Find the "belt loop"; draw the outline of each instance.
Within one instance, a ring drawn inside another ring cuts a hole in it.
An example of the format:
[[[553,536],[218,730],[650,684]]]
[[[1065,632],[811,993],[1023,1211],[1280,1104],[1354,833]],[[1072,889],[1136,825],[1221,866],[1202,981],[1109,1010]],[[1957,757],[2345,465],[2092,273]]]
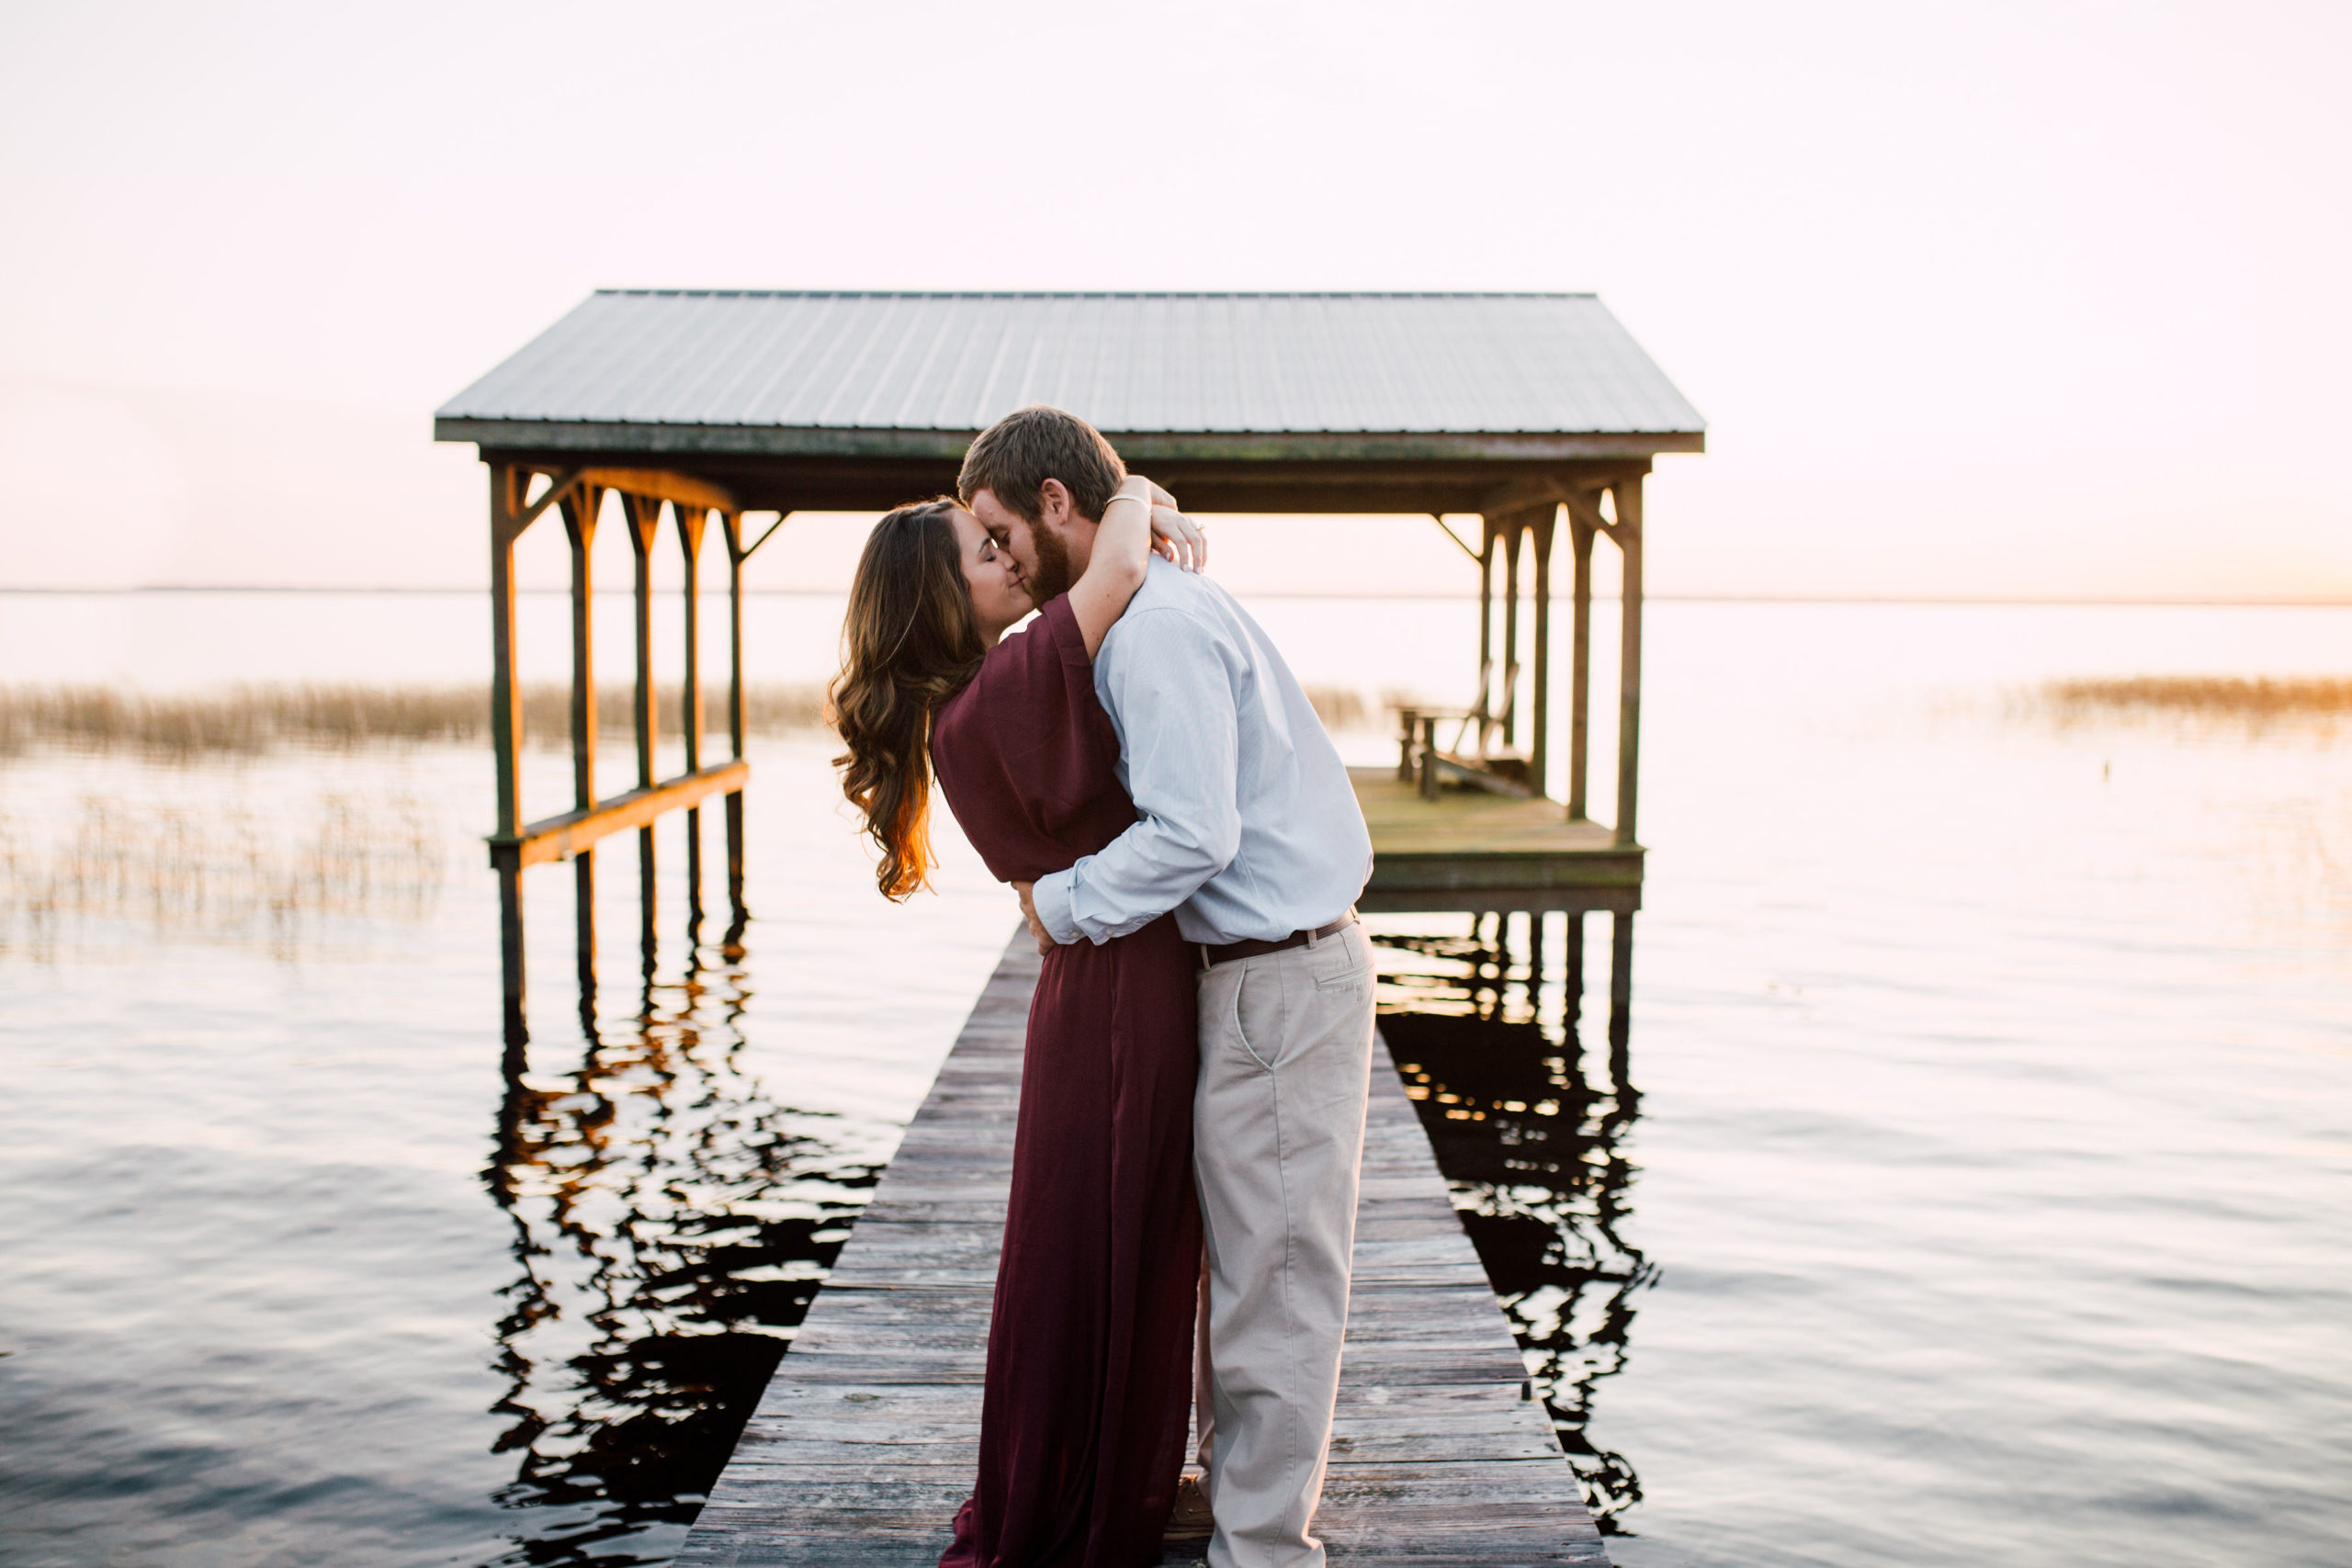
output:
[[[1320,938],[1320,931],[1310,930],[1307,933],[1307,945],[1311,951],[1318,945]]]

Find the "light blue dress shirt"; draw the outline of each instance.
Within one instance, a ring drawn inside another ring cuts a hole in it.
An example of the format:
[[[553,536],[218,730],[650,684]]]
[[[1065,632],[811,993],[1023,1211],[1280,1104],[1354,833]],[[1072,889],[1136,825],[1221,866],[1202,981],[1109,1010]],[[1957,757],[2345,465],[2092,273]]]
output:
[[[1186,941],[1211,943],[1276,939],[1334,920],[1352,904],[1369,879],[1372,859],[1370,838],[1343,763],[1294,675],[1260,627],[1221,586],[1154,556],[1143,584],[1102,644],[1093,666],[1094,687],[1121,739],[1118,774],[1138,811],[1136,824],[1099,852],[1035,884],[1033,900],[1040,920],[1058,942],[1104,942],[1134,931],[1172,908]]]

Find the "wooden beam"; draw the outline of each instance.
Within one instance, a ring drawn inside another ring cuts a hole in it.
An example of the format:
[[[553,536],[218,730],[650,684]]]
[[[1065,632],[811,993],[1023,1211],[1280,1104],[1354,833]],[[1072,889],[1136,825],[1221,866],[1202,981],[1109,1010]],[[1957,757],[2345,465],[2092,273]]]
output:
[[[1561,501],[1588,530],[1617,541],[1617,525],[1603,518],[1600,511],[1595,494],[1577,491],[1563,491]]]
[[[1442,513],[1430,513],[1432,520],[1450,541],[1453,543],[1474,562],[1480,561],[1479,552],[1464,540],[1446,524]]]
[[[1636,822],[1643,594],[1642,483],[1633,479],[1611,487],[1617,523],[1613,534],[1623,558],[1623,586],[1621,595],[1621,685],[1618,786],[1615,817],[1616,841],[1622,846],[1636,843]]]
[[[791,514],[790,510],[781,511],[775,521],[749,546],[742,547],[738,558],[746,560],[773,537],[785,525]]]
[[[703,479],[666,469],[651,468],[586,467],[578,471],[582,481],[633,496],[716,510],[737,510],[735,496],[723,486]]]
[[[493,859],[503,852],[514,853],[521,866],[581,857],[596,840],[616,832],[642,827],[667,811],[691,806],[712,794],[739,792],[749,780],[748,761],[731,761],[618,795],[587,807],[529,824],[512,840],[491,840]]]
[[[582,469],[573,468],[553,475],[548,488],[536,500],[515,513],[511,525],[513,533],[519,535],[534,522],[549,507],[560,502],[581,478]],[[526,485],[529,476],[525,473]]]

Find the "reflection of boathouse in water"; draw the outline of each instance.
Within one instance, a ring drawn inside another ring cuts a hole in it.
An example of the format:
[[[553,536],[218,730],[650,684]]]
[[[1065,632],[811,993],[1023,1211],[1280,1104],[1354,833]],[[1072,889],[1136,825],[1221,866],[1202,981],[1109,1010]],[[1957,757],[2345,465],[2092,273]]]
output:
[[[650,865],[654,817],[720,793],[727,806],[731,892],[740,907],[742,755],[741,599],[746,513],[878,510],[953,488],[964,448],[978,431],[1013,408],[1046,401],[1081,414],[1196,513],[1413,513],[1477,519],[1476,547],[1447,527],[1479,575],[1482,638],[1451,710],[1402,712],[1397,769],[1357,771],[1377,859],[1365,908],[1605,911],[1615,917],[1612,1002],[1623,1012],[1631,915],[1639,904],[1644,853],[1635,837],[1645,479],[1656,454],[1703,450],[1703,421],[1591,295],[1090,295],[607,291],[594,295],[437,412],[437,438],[475,444],[492,472],[493,718],[499,817],[490,841],[503,896],[510,1015],[521,1002],[520,869],[537,862],[574,858],[584,901],[596,840],[634,826]],[[560,507],[572,541],[574,810],[537,824],[521,822],[512,547],[533,520]],[[605,495],[617,495],[637,559],[637,788],[607,798],[595,792],[589,548]],[[688,564],[684,774],[655,779],[649,564],[666,504]],[[733,592],[729,761],[704,763],[693,568],[710,516],[720,518]],[[1589,818],[1593,547],[1605,537],[1622,553],[1613,824]],[[1552,734],[1554,545],[1568,539],[1568,716],[1565,768]]]
[[[1032,401],[1073,409],[1197,513],[1429,513],[1472,560],[1480,583],[1480,638],[1453,709],[1401,711],[1397,763],[1354,773],[1377,857],[1368,911],[1476,911],[1469,940],[1385,935],[1383,1033],[1404,1084],[1375,1090],[1349,1354],[1323,1530],[1341,1555],[1406,1533],[1462,1561],[1606,1562],[1598,1535],[1641,1495],[1631,1464],[1585,1436],[1594,1383],[1617,1367],[1647,1260],[1621,1235],[1630,1169],[1619,1145],[1637,1111],[1626,1054],[1631,932],[1645,863],[1635,836],[1644,481],[1655,454],[1703,449],[1700,418],[1591,296],[926,295],[600,292],[439,412],[437,435],[477,444],[492,472],[493,691],[509,1089],[492,1186],[514,1214],[524,1274],[503,1342],[521,1496],[605,1507],[587,1536],[700,1516],[680,1561],[780,1561],[820,1540],[848,1550],[937,1529],[936,1477],[962,1485],[1015,1092],[1024,961],[1015,942],[886,1175],[842,1167],[832,1208],[739,1235],[774,1190],[841,1156],[779,1134],[792,1116],[757,1093],[702,1093],[728,1071],[682,1017],[659,1027],[652,983],[654,820],[684,807],[691,919],[700,919],[699,802],[724,796],[734,963],[743,916],[742,564],[793,510],[875,511],[952,488],[965,446],[994,417]],[[549,511],[562,515],[572,551],[574,810],[534,824],[520,821],[514,541]],[[573,860],[589,1055],[579,1071],[535,1091],[523,1078],[522,867]],[[635,789],[598,795],[589,550],[609,494],[635,551]],[[593,1015],[594,843],[636,827],[647,947],[643,1039],[602,1039]],[[650,568],[667,507],[687,564],[682,775],[656,779]],[[1613,822],[1589,818],[1593,546],[1605,536],[1623,556]],[[716,514],[730,568],[729,758],[704,761],[695,563]],[[576,1248],[597,1257],[599,1343],[565,1362],[537,1350],[535,1325],[559,1315],[535,1259]],[[1586,913],[1612,917],[1606,1066],[1579,1043]],[[1568,539],[1567,744],[1553,745],[1552,572],[1559,535]],[[651,1121],[683,1136],[617,1139],[605,1075],[654,1066]],[[625,1218],[609,1237],[565,1211],[583,1147]],[[791,1283],[745,1287],[736,1267],[754,1254]],[[929,1199],[952,1189],[964,1222],[942,1228]],[[673,1212],[686,1187],[717,1202],[710,1213]],[[713,1226],[734,1242],[704,1258],[693,1239]],[[1581,1483],[1562,1494],[1555,1438]],[[759,1393],[782,1337],[797,1348]]]

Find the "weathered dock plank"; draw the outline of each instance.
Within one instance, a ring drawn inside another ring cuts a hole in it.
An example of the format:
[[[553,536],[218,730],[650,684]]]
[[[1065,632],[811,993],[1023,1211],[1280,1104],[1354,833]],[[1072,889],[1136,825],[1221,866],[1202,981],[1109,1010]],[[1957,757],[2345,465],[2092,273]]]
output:
[[[926,1568],[936,1560],[976,1465],[986,1337],[1019,1093],[1021,1049],[1038,961],[1023,934],[1009,946],[676,1561],[728,1568],[827,1564],[833,1568]],[[1319,1530],[1336,1564],[1607,1565],[1600,1539],[1539,1405],[1523,1397],[1524,1368],[1383,1045],[1378,1050],[1368,1124],[1349,1331]],[[1171,1562],[1199,1557],[1194,1545],[1171,1547]]]

